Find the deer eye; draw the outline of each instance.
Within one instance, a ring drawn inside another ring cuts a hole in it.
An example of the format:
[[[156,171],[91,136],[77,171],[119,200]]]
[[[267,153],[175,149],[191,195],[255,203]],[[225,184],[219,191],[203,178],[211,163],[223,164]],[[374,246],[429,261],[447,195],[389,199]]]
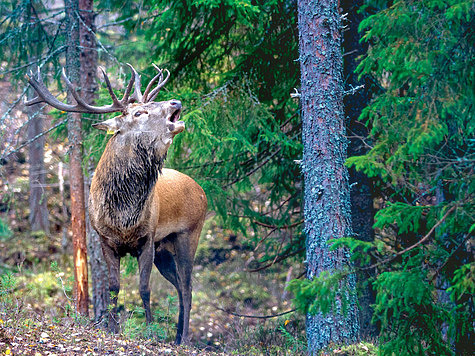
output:
[[[138,111],[134,113],[134,116],[137,117],[142,116],[140,115],[145,114],[148,112],[146,111]]]

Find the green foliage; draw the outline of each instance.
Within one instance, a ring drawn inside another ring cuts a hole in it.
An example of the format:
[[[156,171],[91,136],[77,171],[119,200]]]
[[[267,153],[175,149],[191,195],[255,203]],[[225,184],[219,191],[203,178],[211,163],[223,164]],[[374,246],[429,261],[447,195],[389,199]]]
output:
[[[257,82],[264,84],[259,86],[261,92],[258,97],[263,98],[263,93],[267,92],[265,100],[269,101],[275,99],[282,100],[284,91],[288,102],[288,81],[295,83],[299,78],[292,74],[298,72],[298,64],[294,60],[297,53],[296,20],[295,5],[282,0],[264,1],[247,1],[235,0],[223,1],[205,0],[171,1],[151,0],[145,2],[145,6],[149,5],[148,14],[158,14],[158,18],[143,29],[147,41],[153,45],[154,56],[162,63],[170,63],[174,68],[174,75],[182,74],[179,79],[185,82],[189,88],[213,88],[231,76],[254,72]],[[137,21],[130,24],[137,27]]]
[[[156,339],[164,341],[170,341],[176,328],[174,321],[178,310],[177,305],[177,298],[169,295],[166,300],[161,302],[159,307],[154,310],[154,321],[148,325],[144,322],[145,312],[142,307],[135,307],[133,311],[128,316],[122,325],[124,335],[131,339]]]
[[[12,232],[9,227],[3,220],[4,219],[0,219],[0,240],[3,239],[7,239],[11,237],[13,233]]]
[[[364,156],[348,158],[347,164],[374,178],[379,209],[375,219],[376,241],[365,242],[349,237],[332,241],[332,250],[348,248],[354,261],[369,271],[376,293],[374,320],[381,328],[381,354],[471,354],[470,343],[473,339],[474,285],[474,266],[470,249],[473,245],[475,181],[473,177],[474,149],[474,6],[472,0],[403,0],[399,1],[369,0],[362,10],[372,14],[359,26],[370,45],[358,68],[360,76],[371,77],[374,98],[359,118],[371,129],[367,143],[373,148]],[[150,61],[172,70],[169,92],[161,92],[159,100],[177,98],[183,101],[187,131],[177,136],[170,150],[167,164],[193,176],[205,188],[211,208],[226,227],[247,237],[242,246],[255,250],[255,267],[269,265],[303,250],[304,239],[300,224],[301,188],[299,166],[293,162],[301,156],[300,127],[297,104],[288,97],[298,82],[298,60],[295,2],[282,0],[262,1],[237,0],[133,1],[101,0],[97,4],[100,11],[120,10],[117,20],[126,27],[124,33],[108,27],[98,33],[103,45],[121,61],[132,62],[141,72],[144,84],[151,76]],[[57,70],[58,56],[63,50],[64,34],[56,25],[62,21],[62,10],[50,11],[39,1],[0,1],[0,59],[12,65],[2,75],[14,70],[21,75],[29,63],[44,62],[62,90]],[[300,311],[314,313],[345,309],[345,291],[338,291],[345,272],[322,275],[312,281],[292,282],[288,288],[295,294],[295,304]],[[152,337],[167,338],[173,328],[173,301],[158,309],[157,322],[147,328],[143,324],[143,312],[137,308],[127,320],[124,330],[132,337]],[[224,276],[211,272],[208,280],[231,286],[223,293],[242,302],[268,297],[268,290],[254,288],[237,273]],[[54,293],[71,291],[68,282],[61,279],[61,271],[52,265],[52,272],[46,272],[30,282],[28,293],[38,298],[48,298]],[[251,336],[256,344],[283,337],[287,349],[302,351],[303,346],[280,320],[273,328],[255,328]],[[89,121],[103,118],[85,118],[85,167],[94,166],[107,142],[107,135],[90,128]],[[13,275],[2,275],[0,282],[0,301],[10,301],[15,285]],[[110,99],[106,89],[101,86],[97,105],[107,104]],[[136,261],[128,258],[124,266],[127,275],[136,273]],[[0,239],[12,236],[8,226],[0,219]],[[108,62],[108,73],[119,72],[119,83],[126,80],[122,70]],[[202,249],[198,258],[209,259],[209,252]],[[36,12],[49,21],[35,21]],[[271,354],[286,351],[277,348],[266,350]],[[250,342],[240,349],[251,352]],[[63,114],[55,111],[56,120],[62,120]],[[337,299],[343,300],[341,306],[334,304]]]
[[[58,54],[64,51],[65,47],[61,45],[64,37],[57,25],[64,11],[50,8],[40,0],[24,1],[12,0],[14,1],[0,1],[0,47],[3,49],[0,52],[0,60],[4,61],[8,63],[8,70],[2,65],[0,75],[7,74],[12,74],[11,78],[15,81],[23,79],[25,72],[25,68],[32,64],[39,64],[50,63],[54,68],[58,68]]]
[[[183,116],[187,123],[187,131],[177,137],[170,151],[170,164],[182,171],[189,171],[193,176],[203,177],[198,180],[208,194],[211,209],[217,211],[222,219],[229,222],[234,229],[247,224],[239,217],[248,217],[272,224],[283,225],[289,221],[284,211],[276,213],[275,217],[260,217],[261,214],[256,214],[255,207],[249,201],[252,196],[260,195],[264,199],[280,203],[282,196],[291,193],[290,188],[278,184],[278,180],[283,174],[283,168],[267,156],[284,150],[290,153],[299,149],[299,145],[279,130],[279,126],[267,108],[243,90],[228,85],[226,89],[209,98],[195,102],[189,113]],[[259,169],[269,158],[271,162],[264,169]],[[259,184],[261,191],[256,192],[256,184]]]
[[[473,61],[473,35],[469,30],[473,16],[473,8],[468,1],[424,1],[397,1],[394,5],[367,18],[360,24],[360,29],[366,30],[363,39],[374,44],[358,67],[360,75],[370,74],[378,79],[381,92],[364,111],[360,118],[372,126],[371,136],[376,138],[372,150],[365,156],[351,158],[347,163],[365,171],[370,177],[379,175],[393,184],[409,183],[415,180],[422,181],[424,176],[435,176],[447,163],[447,175],[453,170],[463,169],[468,163],[465,154],[473,145],[469,138],[473,135],[473,103],[474,95],[471,84],[474,78]],[[453,21],[451,13],[464,11],[459,21]],[[440,157],[436,163],[434,156]],[[447,161],[441,162],[442,156]]]
[[[471,354],[473,349],[469,340],[473,337],[468,316],[474,312],[473,289],[473,267],[467,245],[472,238],[475,209],[473,203],[475,188],[473,177],[474,137],[474,58],[475,38],[473,30],[474,10],[473,1],[449,0],[415,1],[405,0],[392,2],[380,1],[368,1],[365,10],[371,13],[360,25],[364,40],[372,44],[357,69],[361,76],[372,76],[376,90],[376,96],[359,118],[371,129],[369,141],[372,147],[366,155],[348,158],[347,164],[375,178],[378,188],[384,197],[384,203],[375,217],[375,228],[379,236],[375,243],[363,243],[350,238],[334,242],[334,247],[348,246],[353,253],[353,258],[364,265],[373,264],[376,269],[372,279],[376,293],[374,320],[381,328],[381,354]]]
[[[230,354],[235,355],[247,355],[251,356],[256,355],[307,355],[305,335],[302,331],[304,328],[301,322],[291,317],[287,318],[283,317],[266,320],[259,323],[255,326],[241,330],[241,334],[237,334],[238,338],[226,346],[225,351]]]
[[[374,344],[367,342],[363,341],[359,343],[341,347],[337,352],[338,354],[342,354],[346,356],[374,356],[378,355],[378,349]]]
[[[282,335],[285,341],[285,348],[289,350],[292,350],[292,352],[296,353],[296,352],[305,350],[307,346],[305,341],[288,331],[286,327],[290,322],[287,318],[284,322],[279,325],[277,329]]]
[[[373,319],[383,326],[381,352],[388,355],[392,354],[396,350],[403,355],[416,354],[423,355],[427,353],[441,355],[451,354],[451,350],[440,331],[444,323],[451,319],[449,311],[435,300],[435,287],[429,283],[424,271],[415,269],[408,271],[384,272],[379,275],[374,283],[377,294]]]
[[[0,301],[2,308],[4,308],[11,304],[13,299],[12,298],[13,292],[17,284],[17,280],[11,272],[9,272],[0,275]]]
[[[307,279],[297,280],[291,280],[286,289],[290,291],[294,294],[293,303],[298,311],[315,315],[320,312],[324,315],[331,313],[341,313],[346,314],[349,306],[349,294],[356,291],[351,291],[346,288],[347,284],[343,282],[348,273],[342,272],[329,273],[328,271],[323,271],[316,277],[311,280]]]
[[[376,222],[374,226],[376,228],[382,228],[387,225],[394,224],[399,227],[398,234],[404,234],[410,231],[418,231],[420,226],[420,221],[424,212],[427,208],[423,206],[414,206],[400,202],[396,202],[394,203],[388,203],[388,206],[384,209],[378,212],[375,217]]]
[[[452,286],[448,288],[448,292],[453,302],[460,301],[462,298],[472,296],[475,294],[475,264],[473,261],[472,263],[466,264],[462,266],[454,272],[454,276],[452,282]]]
[[[136,258],[131,256],[132,255],[127,255],[121,260],[121,264],[123,268],[123,272],[125,276],[127,276],[136,275],[138,270],[138,263]]]

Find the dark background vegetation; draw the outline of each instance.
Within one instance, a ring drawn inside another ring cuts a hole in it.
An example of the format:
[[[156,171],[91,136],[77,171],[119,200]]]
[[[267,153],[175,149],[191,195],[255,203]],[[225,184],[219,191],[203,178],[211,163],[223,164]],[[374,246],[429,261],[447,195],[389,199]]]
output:
[[[119,94],[130,76],[124,63],[132,63],[147,81],[155,74],[151,62],[171,70],[171,79],[157,100],[180,99],[185,107],[182,117],[188,128],[174,140],[165,165],[190,175],[206,190],[210,209],[196,257],[191,328],[194,346],[207,350],[239,354],[306,354],[305,315],[297,311],[270,318],[250,318],[246,316],[272,316],[295,309],[302,312],[331,310],[341,275],[323,276],[311,282],[304,280],[303,184],[299,164],[302,154],[302,128],[298,100],[289,96],[300,83],[296,0],[253,1],[249,0],[129,1],[99,0],[94,3],[98,63],[106,68]],[[474,270],[473,253],[475,222],[473,169],[475,160],[474,113],[474,2],[460,0],[394,1],[341,1],[345,95],[353,226],[355,235],[335,241],[334,247],[346,246],[352,253],[358,280],[362,341],[357,352],[370,353],[395,354],[473,355]],[[22,335],[41,352],[50,343],[61,344],[55,331],[88,334],[90,352],[131,351],[137,340],[158,353],[156,340],[169,341],[173,339],[177,303],[174,289],[154,270],[152,278],[152,310],[156,311],[156,323],[147,328],[143,324],[135,261],[131,257],[124,262],[120,299],[124,345],[93,334],[94,325],[74,314],[71,285],[72,267],[69,222],[69,188],[66,114],[49,108],[28,112],[21,102],[29,94],[23,74],[39,65],[49,88],[64,100],[64,88],[59,79],[67,40],[63,2],[0,0],[0,272],[0,351],[15,350],[14,335]],[[105,117],[83,117],[83,169],[87,180],[107,141],[106,135],[90,127]],[[110,98],[103,82],[97,79],[97,104],[106,104]],[[292,280],[291,293],[284,288]],[[80,347],[62,342],[65,348]],[[42,126],[31,128],[41,118]],[[38,198],[29,199],[35,190]]]

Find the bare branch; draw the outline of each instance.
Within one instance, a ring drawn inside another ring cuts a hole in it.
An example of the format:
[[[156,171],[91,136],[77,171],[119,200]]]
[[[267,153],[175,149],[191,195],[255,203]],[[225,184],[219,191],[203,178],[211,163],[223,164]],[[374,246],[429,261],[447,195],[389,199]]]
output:
[[[296,311],[296,309],[292,309],[281,313],[264,316],[258,316],[241,314],[233,312],[230,311],[219,307],[213,304],[212,304],[214,308],[215,308],[228,314],[239,317],[249,318],[262,319],[266,319],[273,318],[285,315]]]

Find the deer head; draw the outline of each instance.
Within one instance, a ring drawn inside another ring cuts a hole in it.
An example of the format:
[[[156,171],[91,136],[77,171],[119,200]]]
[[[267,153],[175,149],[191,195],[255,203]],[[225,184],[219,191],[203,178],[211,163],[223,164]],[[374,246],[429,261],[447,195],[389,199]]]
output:
[[[115,135],[117,140],[125,144],[139,135],[141,140],[148,144],[156,147],[158,155],[164,155],[172,142],[175,135],[183,131],[185,126],[183,121],[179,121],[182,106],[180,101],[174,100],[159,102],[153,102],[160,90],[168,81],[170,74],[166,69],[167,75],[165,79],[161,69],[154,65],[158,73],[148,84],[144,93],[141,92],[141,77],[131,65],[127,64],[133,73],[122,99],[118,99],[113,91],[108,77],[105,71],[101,68],[105,82],[112,100],[112,104],[100,107],[89,105],[79,95],[76,88],[67,77],[63,68],[62,77],[77,104],[66,104],[58,100],[55,96],[51,94],[42,81],[39,67],[36,76],[31,72],[27,77],[29,82],[37,92],[38,96],[24,104],[31,105],[44,102],[62,111],[99,114],[117,112],[121,112],[119,116],[91,125]],[[133,95],[130,94],[135,84],[135,89]]]

